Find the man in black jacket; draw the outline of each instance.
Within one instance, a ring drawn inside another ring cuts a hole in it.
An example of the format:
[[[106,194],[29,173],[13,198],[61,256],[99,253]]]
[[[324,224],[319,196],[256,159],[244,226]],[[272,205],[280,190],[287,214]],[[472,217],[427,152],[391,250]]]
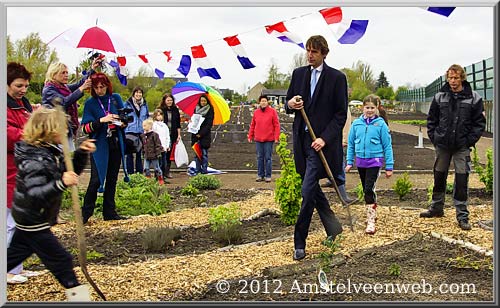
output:
[[[471,170],[470,148],[474,146],[484,131],[486,122],[482,98],[473,90],[467,81],[464,69],[460,65],[454,64],[446,71],[447,82],[434,97],[430,107],[427,122],[428,135],[435,148],[436,156],[434,167],[434,185],[431,205],[427,211],[420,213],[420,217],[442,217],[444,213],[443,209],[445,198],[447,176],[451,160],[453,160],[455,175],[453,199],[456,210],[456,217],[460,228],[464,230],[470,230],[471,226],[468,219],[469,213],[467,209],[468,187],[468,176]]]

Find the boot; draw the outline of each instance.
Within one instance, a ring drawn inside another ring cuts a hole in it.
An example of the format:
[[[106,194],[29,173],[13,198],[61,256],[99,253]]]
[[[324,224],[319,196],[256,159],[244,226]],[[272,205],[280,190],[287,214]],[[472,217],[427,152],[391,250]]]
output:
[[[339,187],[338,185],[339,192],[341,196],[347,203],[351,203],[355,201],[355,199],[350,198],[347,194],[346,190],[345,185],[340,185]],[[332,186],[333,188],[333,184],[332,182]]]
[[[367,226],[365,232],[365,233],[370,234],[374,234],[376,231],[375,225],[376,217],[376,210],[377,204],[368,204],[366,205],[367,213]]]
[[[83,284],[85,285],[79,285],[75,287],[67,289],[66,290],[66,296],[68,301],[73,302],[78,302],[91,301],[89,289],[88,285]]]
[[[164,181],[163,176],[159,176],[157,177],[159,185],[161,186],[165,184]]]

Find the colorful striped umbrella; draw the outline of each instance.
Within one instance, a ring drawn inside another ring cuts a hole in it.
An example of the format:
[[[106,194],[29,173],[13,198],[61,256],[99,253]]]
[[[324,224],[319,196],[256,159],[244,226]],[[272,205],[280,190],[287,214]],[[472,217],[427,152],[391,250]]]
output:
[[[214,110],[214,118],[213,125],[223,124],[229,120],[230,116],[230,110],[226,101],[219,92],[212,88],[201,83],[187,82],[182,82],[175,85],[172,89],[172,95],[174,96],[176,104],[181,110],[190,116],[192,116],[201,95],[205,94]]]

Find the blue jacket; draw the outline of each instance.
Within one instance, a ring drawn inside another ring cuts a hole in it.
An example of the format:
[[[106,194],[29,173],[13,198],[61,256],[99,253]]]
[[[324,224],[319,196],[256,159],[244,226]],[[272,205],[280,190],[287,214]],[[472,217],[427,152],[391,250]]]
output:
[[[149,118],[149,111],[146,100],[143,98],[143,103],[140,107],[139,113],[137,113],[132,100],[131,96],[125,103],[125,108],[130,108],[135,110],[127,115],[133,116],[133,121],[129,122],[127,127],[125,129],[125,133],[131,133],[140,134],[144,133],[142,125],[145,119]]]
[[[99,119],[105,116],[105,114],[99,102],[94,97],[90,97],[85,103],[82,120],[81,123],[83,132],[89,135],[90,138],[96,139],[96,151],[91,155],[97,167],[97,170],[100,182],[99,192],[103,192],[107,172],[109,156],[109,146],[107,138],[107,125],[99,123]],[[123,103],[119,94],[112,94],[111,97],[109,109],[110,113],[114,114],[118,114],[118,109],[123,108]],[[123,129],[118,128],[118,139],[121,151],[122,161],[122,166],[125,166],[125,151],[124,134]],[[107,93],[105,96],[100,97],[106,109],[109,96]],[[125,167],[124,169],[125,181],[126,182],[130,181]]]
[[[354,160],[354,156],[361,158],[379,158],[384,157],[385,161],[385,168],[388,170],[392,170],[394,165],[392,146],[392,139],[387,125],[382,117],[377,117],[368,124],[366,122],[362,114],[360,117],[353,121],[348,137],[347,157],[346,159],[348,165],[353,165]]]

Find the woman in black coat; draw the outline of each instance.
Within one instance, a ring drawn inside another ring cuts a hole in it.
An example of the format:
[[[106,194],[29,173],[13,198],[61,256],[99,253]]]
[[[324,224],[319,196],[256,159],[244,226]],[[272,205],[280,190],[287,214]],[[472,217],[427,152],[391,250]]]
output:
[[[198,142],[200,146],[201,150],[201,159],[195,154],[196,170],[196,174],[208,174],[208,150],[211,145],[211,129],[213,124],[214,116],[214,111],[206,95],[201,95],[195,110],[194,114],[198,114],[205,118],[204,119],[198,132],[196,133],[192,133],[191,140],[191,144],[193,145]]]
[[[168,93],[162,96],[162,100],[158,108],[162,110],[163,114],[164,122],[168,127],[170,132],[170,136],[171,144],[169,150],[166,154],[166,165],[162,165],[160,166],[164,175],[168,178],[172,178],[170,171],[171,165],[171,159],[170,159],[174,146],[181,138],[181,132],[180,115],[179,110],[175,104],[175,100],[172,94]]]

